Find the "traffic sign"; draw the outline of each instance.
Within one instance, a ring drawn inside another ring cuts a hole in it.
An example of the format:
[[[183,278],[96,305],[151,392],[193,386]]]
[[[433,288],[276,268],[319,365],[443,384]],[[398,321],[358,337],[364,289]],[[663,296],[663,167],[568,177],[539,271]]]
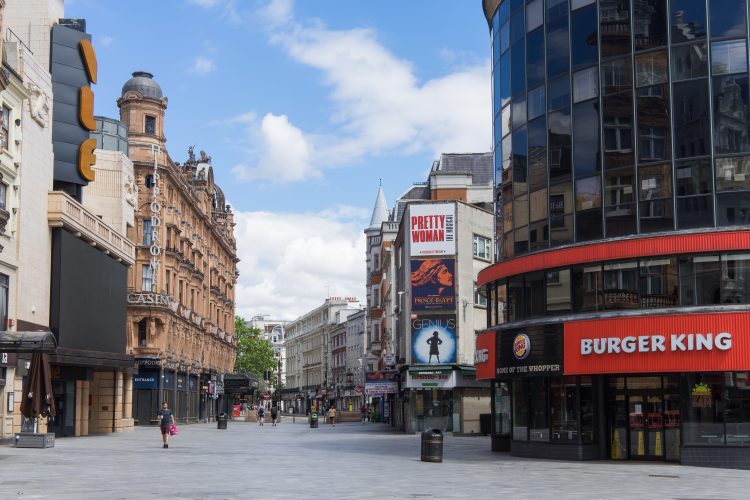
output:
[[[364,391],[364,387],[361,385],[357,385],[355,388],[355,392],[358,394],[360,394]]]

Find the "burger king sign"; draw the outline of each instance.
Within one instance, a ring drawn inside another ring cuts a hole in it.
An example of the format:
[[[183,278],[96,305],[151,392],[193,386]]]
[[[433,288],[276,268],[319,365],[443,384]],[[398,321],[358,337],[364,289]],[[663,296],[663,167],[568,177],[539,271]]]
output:
[[[513,348],[513,353],[517,360],[522,360],[527,358],[531,350],[531,340],[526,334],[522,333],[515,336],[512,344]]]

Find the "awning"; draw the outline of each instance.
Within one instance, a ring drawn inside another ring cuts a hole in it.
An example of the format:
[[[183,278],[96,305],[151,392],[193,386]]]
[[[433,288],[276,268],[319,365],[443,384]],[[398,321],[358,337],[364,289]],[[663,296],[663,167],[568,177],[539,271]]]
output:
[[[57,345],[56,340],[52,332],[48,331],[21,332],[7,331],[0,331],[0,351],[16,353],[48,353],[53,354],[57,352]]]

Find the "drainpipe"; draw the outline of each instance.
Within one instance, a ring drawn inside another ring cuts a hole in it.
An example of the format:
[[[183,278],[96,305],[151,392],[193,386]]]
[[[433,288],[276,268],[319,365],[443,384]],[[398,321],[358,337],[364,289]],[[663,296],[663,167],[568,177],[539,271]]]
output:
[[[113,371],[113,398],[112,415],[113,413],[112,420],[112,432],[115,433],[116,431],[116,419],[117,397],[117,383],[118,385],[117,376],[118,371]]]

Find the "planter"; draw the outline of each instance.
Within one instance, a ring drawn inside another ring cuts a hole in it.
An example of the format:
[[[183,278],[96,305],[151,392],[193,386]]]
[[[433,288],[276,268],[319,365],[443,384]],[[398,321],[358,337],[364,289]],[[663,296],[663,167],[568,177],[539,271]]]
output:
[[[55,441],[55,433],[43,433],[21,432],[16,434],[16,447],[21,448],[49,448],[54,447]]]

